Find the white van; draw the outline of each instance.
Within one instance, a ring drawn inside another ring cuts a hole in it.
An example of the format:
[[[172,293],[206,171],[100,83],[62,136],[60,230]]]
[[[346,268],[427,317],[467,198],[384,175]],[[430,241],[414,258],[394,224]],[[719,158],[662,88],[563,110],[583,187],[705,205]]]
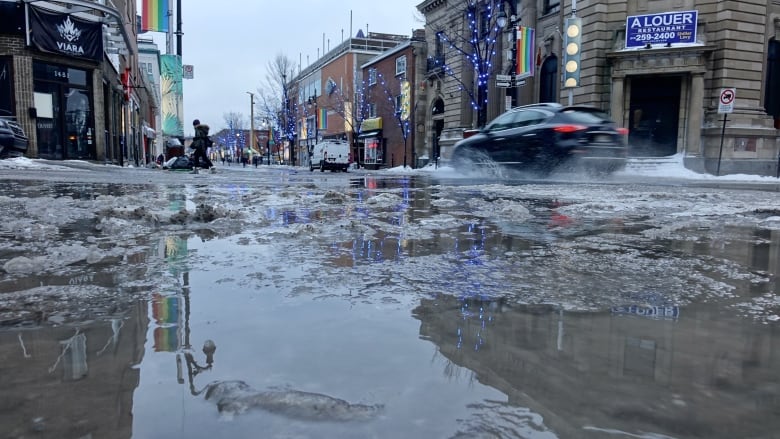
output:
[[[326,169],[333,170],[340,170],[346,173],[351,162],[350,150],[350,146],[348,142],[343,140],[324,140],[314,146],[310,158],[310,170],[319,169],[323,173]]]

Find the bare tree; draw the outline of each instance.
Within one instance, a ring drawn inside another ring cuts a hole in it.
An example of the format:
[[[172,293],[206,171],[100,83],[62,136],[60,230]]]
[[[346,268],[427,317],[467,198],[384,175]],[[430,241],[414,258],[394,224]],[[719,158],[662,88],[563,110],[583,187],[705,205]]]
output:
[[[223,119],[228,128],[234,130],[244,130],[247,125],[247,120],[242,113],[238,112],[228,112],[223,114]]]
[[[377,82],[380,86],[382,91],[381,96],[372,95],[371,97],[375,104],[385,109],[384,114],[392,114],[395,122],[401,133],[402,138],[404,142],[404,154],[403,159],[404,169],[407,165],[407,144],[411,129],[411,118],[417,107],[418,100],[416,99],[413,107],[404,109],[403,104],[399,105],[399,100],[403,100],[402,85],[406,80],[405,75],[401,77],[390,79],[396,82],[395,87],[391,86],[386,78],[381,73],[377,73]]]
[[[345,127],[351,132],[350,138],[352,139],[352,151],[353,157],[358,157],[357,138],[361,125],[365,119],[369,118],[369,100],[367,94],[367,85],[363,82],[358,82],[358,78],[354,78],[354,90],[350,90],[348,86],[344,89],[333,83],[328,86],[330,89],[325,91],[326,98],[325,103],[322,107],[334,112],[342,117],[345,123]]]
[[[469,97],[473,109],[477,111],[477,126],[484,126],[487,120],[488,89],[490,78],[494,72],[497,44],[503,30],[498,26],[497,18],[505,0],[460,0],[460,5],[453,5],[463,17],[461,26],[453,26],[447,27],[443,24],[437,25],[433,29],[441,40],[449,45],[449,50],[460,55],[461,69],[448,64],[442,66],[445,72],[457,82],[461,88]]]
[[[290,100],[291,92],[288,88],[289,82],[295,77],[295,61],[280,52],[268,64],[264,83],[257,89],[258,107],[255,120],[261,124],[265,123],[273,129],[273,141],[277,146],[285,139],[294,145],[296,132],[296,124],[298,109]],[[278,158],[281,159],[281,151],[277,149]]]

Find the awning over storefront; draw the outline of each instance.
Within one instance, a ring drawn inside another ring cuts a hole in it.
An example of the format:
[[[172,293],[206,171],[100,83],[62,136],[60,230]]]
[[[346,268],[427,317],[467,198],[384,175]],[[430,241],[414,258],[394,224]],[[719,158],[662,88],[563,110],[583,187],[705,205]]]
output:
[[[383,121],[381,117],[376,117],[374,118],[370,118],[364,119],[360,125],[360,131],[361,133],[365,132],[382,130],[383,126],[382,127]]]

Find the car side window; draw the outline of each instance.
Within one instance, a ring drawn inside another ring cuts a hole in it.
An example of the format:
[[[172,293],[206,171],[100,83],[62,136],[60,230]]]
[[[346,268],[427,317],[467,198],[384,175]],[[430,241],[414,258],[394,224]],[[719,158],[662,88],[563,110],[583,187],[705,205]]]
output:
[[[516,112],[508,112],[510,113],[505,113],[499,116],[490,123],[487,127],[487,131],[495,131],[504,130],[512,127],[515,118]]]
[[[542,122],[547,119],[547,114],[539,111],[531,110],[525,110],[517,112],[517,116],[513,124],[514,127],[523,127],[538,124]]]

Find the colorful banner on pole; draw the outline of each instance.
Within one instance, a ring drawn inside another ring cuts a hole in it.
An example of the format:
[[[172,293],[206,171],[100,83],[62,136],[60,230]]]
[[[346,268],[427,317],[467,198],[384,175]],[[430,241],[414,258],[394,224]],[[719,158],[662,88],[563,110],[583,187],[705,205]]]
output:
[[[403,81],[401,84],[401,111],[400,116],[401,120],[405,121],[409,120],[411,111],[411,87],[409,81]]]
[[[163,134],[167,136],[180,137],[184,137],[183,126],[183,97],[182,74],[182,65],[180,56],[166,54],[161,56],[161,78]]]
[[[326,130],[327,128],[327,109],[323,108],[320,108],[319,111],[318,130]]]
[[[535,50],[535,32],[534,28],[523,26],[518,26],[517,30],[516,51],[517,62],[516,63],[516,76],[518,79],[534,75],[535,65],[534,60]]]
[[[143,0],[142,13],[142,20],[141,29],[145,31],[150,31],[167,32],[169,28],[168,24],[169,4],[169,0]]]

